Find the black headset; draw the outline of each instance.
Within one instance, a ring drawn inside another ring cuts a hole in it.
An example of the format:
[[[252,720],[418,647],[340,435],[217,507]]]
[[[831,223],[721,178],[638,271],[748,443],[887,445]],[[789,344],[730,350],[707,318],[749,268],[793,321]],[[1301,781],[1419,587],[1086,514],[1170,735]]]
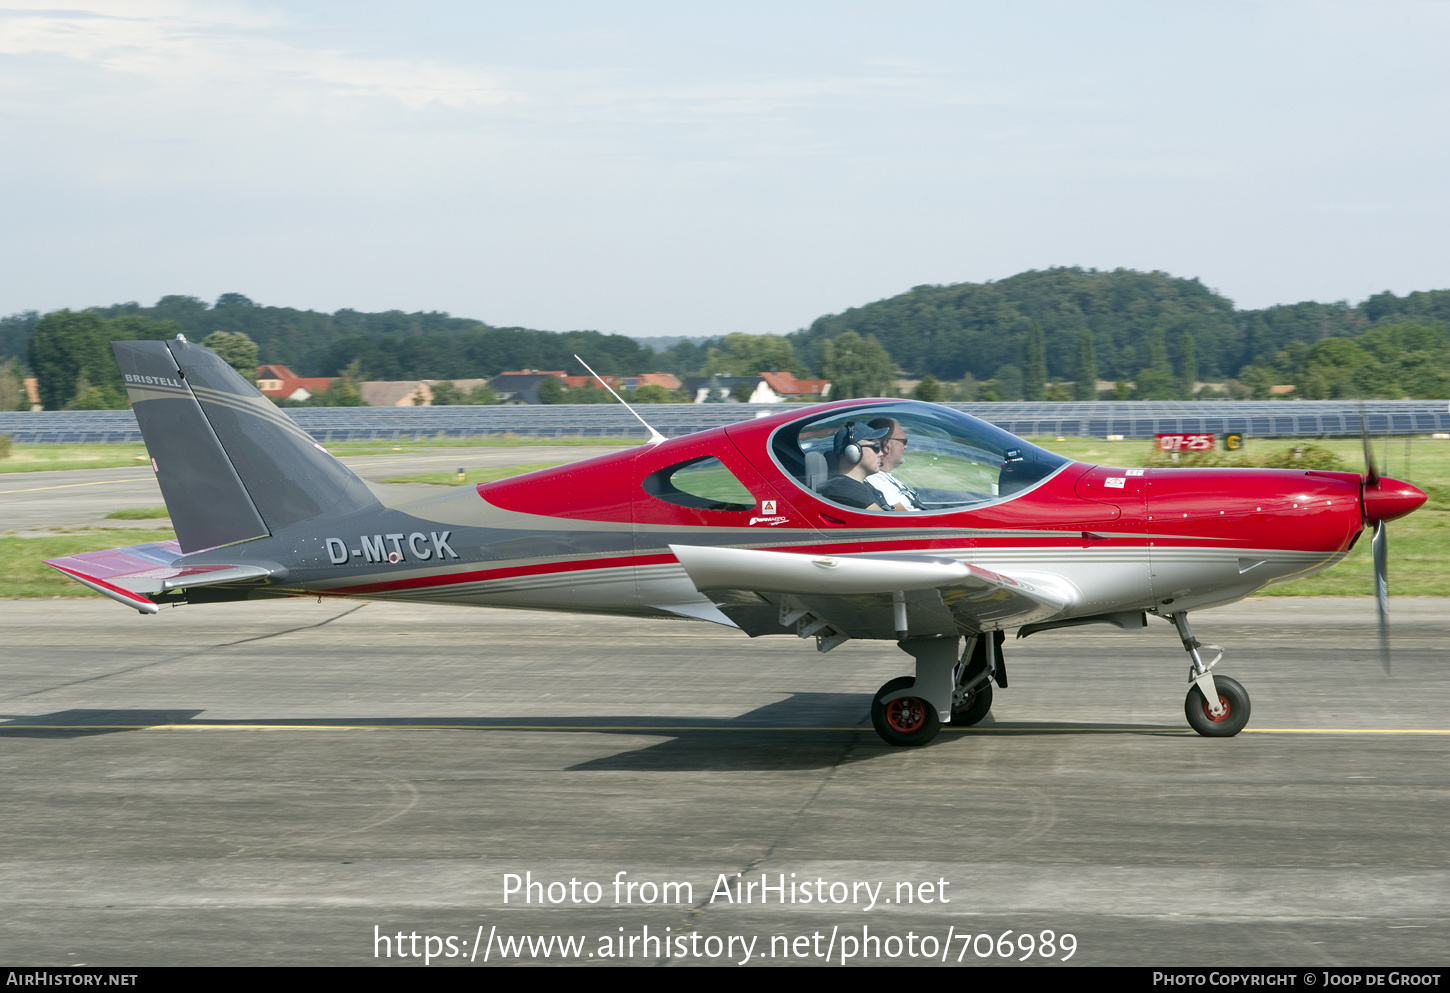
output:
[[[834,440],[834,448],[840,460],[852,466],[860,462],[862,458],[862,451],[857,438],[857,422],[849,422],[837,431]]]

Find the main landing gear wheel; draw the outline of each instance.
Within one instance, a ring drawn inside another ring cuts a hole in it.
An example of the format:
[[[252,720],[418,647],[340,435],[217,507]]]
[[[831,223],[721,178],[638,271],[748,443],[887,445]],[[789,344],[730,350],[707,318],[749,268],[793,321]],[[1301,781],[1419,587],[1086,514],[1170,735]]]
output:
[[[908,676],[890,680],[880,688],[873,699],[871,713],[873,725],[879,736],[889,744],[901,746],[922,746],[933,740],[940,731],[941,723],[934,707],[924,699],[910,696],[900,697],[883,705],[882,698],[899,690],[914,687],[915,678]]]
[[[993,700],[993,691],[991,683],[987,682],[973,692],[960,707],[953,707],[951,721],[952,726],[973,726],[985,718],[990,710]]]
[[[1221,703],[1227,710],[1221,717],[1216,718],[1209,712],[1206,698],[1196,683],[1190,688],[1185,701],[1185,711],[1188,722],[1199,735],[1214,737],[1228,737],[1236,735],[1246,726],[1250,716],[1250,702],[1248,694],[1241,684],[1229,677],[1214,675],[1213,680]]]

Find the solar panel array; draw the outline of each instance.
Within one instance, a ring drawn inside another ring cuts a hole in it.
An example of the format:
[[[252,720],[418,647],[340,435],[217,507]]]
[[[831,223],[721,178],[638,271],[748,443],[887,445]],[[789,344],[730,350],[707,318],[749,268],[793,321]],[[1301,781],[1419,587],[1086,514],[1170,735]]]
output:
[[[1241,433],[1251,437],[1318,437],[1359,436],[1362,409],[1371,434],[1426,434],[1450,431],[1450,402],[1443,400],[1392,401],[1352,401],[1128,401],[1118,402],[951,404],[1017,435],[1148,438],[1161,433]]]
[[[1359,435],[1361,404],[1357,401],[1169,402],[1165,401],[948,404],[1018,435],[1146,438],[1161,433],[1239,432],[1251,437],[1326,437]],[[287,408],[287,413],[319,442],[452,438],[507,434],[542,439],[574,436],[644,438],[647,431],[620,405],[546,405],[540,406],[354,407]],[[132,411],[0,412],[0,432],[20,443],[140,443],[141,436]],[[674,437],[791,409],[787,405],[725,404],[650,404],[639,411],[663,435]],[[1450,402],[1422,401],[1364,401],[1363,410],[1371,433],[1405,435],[1450,432]]]

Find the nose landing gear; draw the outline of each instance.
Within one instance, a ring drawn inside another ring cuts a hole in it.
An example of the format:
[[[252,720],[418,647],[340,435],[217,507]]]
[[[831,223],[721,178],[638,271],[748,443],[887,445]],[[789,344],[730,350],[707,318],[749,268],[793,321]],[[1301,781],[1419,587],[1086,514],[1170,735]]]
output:
[[[1212,737],[1230,737],[1239,733],[1247,724],[1251,710],[1249,696],[1242,685],[1230,677],[1213,675],[1211,670],[1224,653],[1218,646],[1204,646],[1194,637],[1185,611],[1166,615],[1175,625],[1185,649],[1192,659],[1189,679],[1192,684],[1185,699],[1185,713],[1189,724],[1200,735]],[[1204,663],[1198,649],[1215,648],[1219,653],[1211,662]]]

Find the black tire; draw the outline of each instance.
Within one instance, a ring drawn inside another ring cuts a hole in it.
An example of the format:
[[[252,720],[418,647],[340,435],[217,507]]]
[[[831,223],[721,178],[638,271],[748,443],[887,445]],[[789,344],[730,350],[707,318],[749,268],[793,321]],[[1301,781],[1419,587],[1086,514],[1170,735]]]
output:
[[[872,723],[879,736],[889,744],[899,746],[922,746],[933,740],[940,731],[941,722],[934,707],[926,700],[915,697],[903,697],[889,704],[882,704],[882,698],[898,690],[914,687],[914,677],[899,677],[884,684],[876,693],[871,708]]]
[[[988,681],[971,694],[964,706],[951,710],[951,726],[974,726],[985,718],[991,709],[993,698],[992,684]]]
[[[1249,697],[1242,685],[1232,678],[1224,676],[1214,676],[1214,684],[1221,701],[1229,710],[1222,718],[1215,719],[1208,713],[1206,697],[1195,683],[1190,689],[1185,700],[1185,712],[1188,722],[1198,734],[1210,737],[1228,737],[1236,735],[1247,725],[1251,710]]]

